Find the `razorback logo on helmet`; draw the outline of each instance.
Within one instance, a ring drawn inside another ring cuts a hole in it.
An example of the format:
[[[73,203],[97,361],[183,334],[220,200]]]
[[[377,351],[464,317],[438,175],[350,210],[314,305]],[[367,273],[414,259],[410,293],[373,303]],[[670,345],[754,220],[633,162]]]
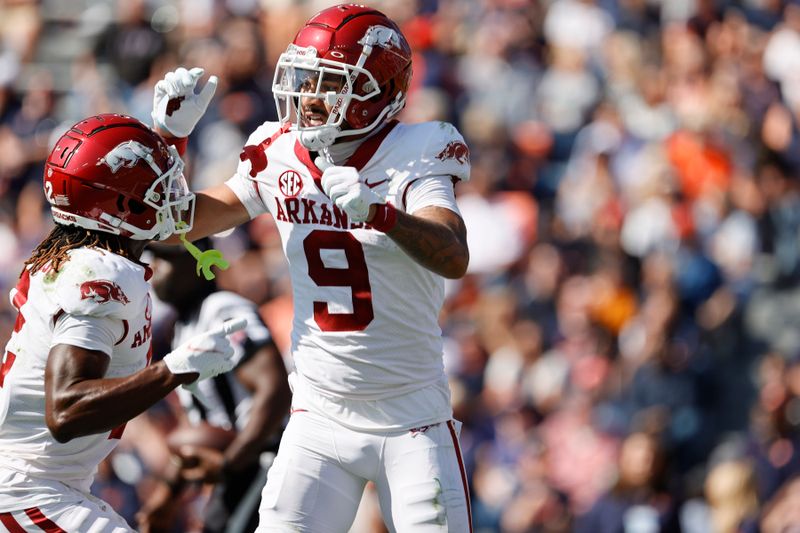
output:
[[[104,164],[108,165],[111,169],[112,173],[116,173],[121,167],[132,168],[137,164],[140,159],[148,159],[152,153],[152,149],[136,141],[130,140],[119,144],[98,161],[97,165]]]
[[[383,26],[371,26],[366,34],[358,43],[363,45],[368,44],[376,44],[384,48],[402,48],[400,37],[394,29]]]
[[[457,141],[452,141],[447,144],[447,146],[435,157],[442,161],[449,159],[455,159],[460,164],[469,163],[469,149],[463,142]]]
[[[124,305],[129,303],[130,301],[119,286],[114,282],[107,280],[93,280],[82,283],[80,287],[81,299],[91,299],[100,304],[106,303],[112,300],[120,302]]]

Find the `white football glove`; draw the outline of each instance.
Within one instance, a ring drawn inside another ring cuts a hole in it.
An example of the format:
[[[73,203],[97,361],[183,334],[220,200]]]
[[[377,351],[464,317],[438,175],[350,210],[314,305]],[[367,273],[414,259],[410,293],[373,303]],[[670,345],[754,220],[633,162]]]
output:
[[[156,126],[179,138],[188,136],[205,112],[213,96],[219,79],[215,76],[211,76],[198,95],[194,93],[198,81],[205,71],[201,68],[193,68],[189,70],[181,67],[176,70],[167,73],[163,79],[155,84],[152,117]]]
[[[340,166],[328,166],[324,171],[321,178],[322,186],[325,192],[338,208],[344,210],[350,219],[356,222],[365,222],[369,215],[369,209],[372,204],[380,204],[384,201],[370,188],[361,181],[357,171],[354,167]]]
[[[226,336],[247,326],[246,319],[242,318],[228,321],[218,328],[209,332],[193,337],[168,354],[162,359],[172,374],[181,374],[193,372],[199,373],[199,378],[195,382],[213,377],[220,374],[231,370],[234,366],[233,358],[234,350]]]

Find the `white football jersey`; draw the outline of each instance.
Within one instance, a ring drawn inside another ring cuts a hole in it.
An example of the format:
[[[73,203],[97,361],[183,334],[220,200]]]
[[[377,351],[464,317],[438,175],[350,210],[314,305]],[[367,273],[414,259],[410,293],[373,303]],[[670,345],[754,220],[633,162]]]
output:
[[[57,273],[47,268],[30,275],[25,269],[16,288],[11,291],[11,302],[19,312],[14,331],[6,347],[0,374],[0,470],[23,473],[27,480],[24,485],[4,484],[0,489],[0,510],[11,510],[23,504],[44,504],[53,483],[34,484],[35,490],[30,490],[31,479],[61,482],[87,492],[98,465],[115,447],[125,426],[106,433],[76,438],[66,443],[59,443],[50,434],[45,421],[45,367],[51,347],[58,344],[68,344],[109,353],[110,363],[105,377],[124,377],[144,368],[151,357],[151,304],[148,288],[149,269],[115,254],[97,249],[81,248],[69,252],[70,258]]]
[[[265,123],[250,136],[244,154],[258,145],[265,146],[266,168],[257,173],[254,182],[250,177],[251,161],[246,159],[227,183],[253,217],[269,211],[276,221],[290,268],[294,300],[292,351],[297,374],[314,389],[332,397],[353,400],[379,400],[403,395],[431,386],[446,387],[442,358],[442,342],[438,319],[444,296],[444,279],[416,263],[387,236],[363,223],[354,223],[323,193],[320,180],[321,172],[312,161],[312,155],[299,143],[297,132],[281,130],[279,123]],[[469,154],[462,137],[451,124],[435,122],[411,125],[392,122],[363,142],[345,164],[356,167],[365,184],[401,211],[405,210],[409,189],[429,178],[440,180],[442,176],[465,180],[469,177]]]
[[[270,334],[260,317],[254,303],[233,292],[219,291],[209,295],[187,320],[177,320],[171,347],[176,348],[193,337],[219,327],[228,319],[242,317],[247,319],[247,327],[228,336],[234,351],[234,361],[237,366],[243,364],[249,357],[271,339]],[[176,389],[181,403],[186,410],[191,423],[196,424],[203,420],[214,426],[230,429],[242,430],[247,422],[252,402],[251,393],[238,381],[235,370],[197,383],[198,388],[207,400],[207,405],[200,404],[189,391],[182,387]]]

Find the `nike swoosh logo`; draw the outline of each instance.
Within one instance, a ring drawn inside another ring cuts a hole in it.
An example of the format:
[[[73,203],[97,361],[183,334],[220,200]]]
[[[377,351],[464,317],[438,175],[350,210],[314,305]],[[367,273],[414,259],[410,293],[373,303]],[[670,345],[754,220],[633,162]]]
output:
[[[388,179],[384,179],[374,183],[369,183],[366,179],[365,181],[365,185],[370,188],[374,188],[390,180]]]

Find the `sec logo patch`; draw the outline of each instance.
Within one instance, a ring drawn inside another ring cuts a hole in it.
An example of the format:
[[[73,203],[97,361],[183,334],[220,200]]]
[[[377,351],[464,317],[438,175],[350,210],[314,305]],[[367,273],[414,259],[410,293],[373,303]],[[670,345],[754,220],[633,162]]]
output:
[[[279,189],[284,196],[288,198],[293,198],[297,196],[303,188],[302,179],[299,173],[293,170],[289,170],[282,173],[278,179]]]

